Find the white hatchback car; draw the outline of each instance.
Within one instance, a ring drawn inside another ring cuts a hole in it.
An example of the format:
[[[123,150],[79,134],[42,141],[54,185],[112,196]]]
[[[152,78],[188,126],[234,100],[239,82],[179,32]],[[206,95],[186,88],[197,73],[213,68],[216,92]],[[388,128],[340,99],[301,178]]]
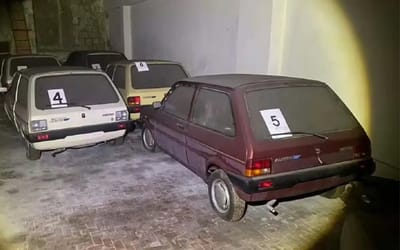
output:
[[[18,71],[13,79],[10,90],[6,94],[4,107],[7,115],[25,141],[27,158],[33,160],[39,159],[42,151],[89,146],[102,142],[111,141],[115,143],[122,143],[125,134],[130,125],[127,108],[117,89],[105,73],[85,68],[67,67],[43,67],[41,68],[34,68]]]

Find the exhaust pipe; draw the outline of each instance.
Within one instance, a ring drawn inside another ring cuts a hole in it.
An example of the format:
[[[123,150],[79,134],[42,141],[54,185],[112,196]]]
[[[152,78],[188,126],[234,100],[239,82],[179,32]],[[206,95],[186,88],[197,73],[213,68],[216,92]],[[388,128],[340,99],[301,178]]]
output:
[[[274,207],[277,206],[277,200],[275,199],[268,201],[266,205],[268,210],[274,215],[277,216],[278,214],[278,213],[275,209]]]

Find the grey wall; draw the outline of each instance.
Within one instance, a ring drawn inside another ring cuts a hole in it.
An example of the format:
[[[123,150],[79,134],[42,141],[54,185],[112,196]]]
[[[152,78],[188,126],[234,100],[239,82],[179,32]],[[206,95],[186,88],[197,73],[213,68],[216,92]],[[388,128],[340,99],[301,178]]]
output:
[[[118,31],[122,26],[120,18],[115,14],[122,5],[132,5],[131,13],[133,58],[151,58],[173,60],[183,63],[191,75],[237,72],[266,73],[268,60],[271,8],[271,1],[257,0],[207,0],[203,1],[191,0],[177,0],[163,1],[151,0],[143,1],[127,0],[113,1],[107,0],[105,5],[108,10],[110,23],[110,34],[116,33],[110,37],[112,49],[120,49],[123,36],[119,35]]]
[[[275,62],[278,66],[279,70],[273,73],[313,78],[325,81],[332,87],[352,111],[367,131],[372,142],[372,153],[377,162],[376,175],[392,178],[399,179],[399,77],[399,50],[399,16],[398,1],[392,0],[377,2],[373,0],[355,0],[347,1],[324,0],[308,0],[306,1],[287,1],[285,9],[280,16],[285,16],[284,25],[278,34],[272,35],[284,37],[282,52]]]
[[[11,47],[13,39],[13,34],[12,34],[10,22],[7,8],[6,3],[5,1],[0,1],[0,41],[9,41]]]

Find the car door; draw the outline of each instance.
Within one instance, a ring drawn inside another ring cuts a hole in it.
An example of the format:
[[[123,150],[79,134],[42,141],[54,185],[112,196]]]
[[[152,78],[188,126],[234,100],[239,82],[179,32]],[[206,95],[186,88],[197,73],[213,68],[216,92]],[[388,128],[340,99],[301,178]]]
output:
[[[14,116],[13,111],[16,97],[18,84],[21,77],[22,76],[18,73],[16,73],[16,75],[13,80],[10,88],[8,92],[6,93],[4,105],[6,113],[9,119],[14,123]]]
[[[16,99],[14,103],[13,112],[14,122],[16,127],[18,131],[25,135],[28,133],[28,84],[29,80],[25,77],[21,76],[19,81],[18,83],[17,90]]]
[[[206,169],[209,164],[214,164],[220,167],[224,165],[237,165],[232,162],[237,162],[237,158],[243,158],[243,143],[237,135],[236,126],[231,103],[231,98],[229,93],[204,87],[199,89],[193,102],[190,121],[187,131],[186,143],[186,147],[189,167],[201,177],[206,179]]]
[[[155,138],[159,147],[161,148],[183,164],[187,166],[186,148],[186,139],[185,139],[188,121],[187,120],[189,115],[191,103],[195,92],[195,88],[193,85],[185,84],[180,84],[175,86],[175,87],[165,99],[161,108],[157,110],[157,118],[154,125],[154,130]]]

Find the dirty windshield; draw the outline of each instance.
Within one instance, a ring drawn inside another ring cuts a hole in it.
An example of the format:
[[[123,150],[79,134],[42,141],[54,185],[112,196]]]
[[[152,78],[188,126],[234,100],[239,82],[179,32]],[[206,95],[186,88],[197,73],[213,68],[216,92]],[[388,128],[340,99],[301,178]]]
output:
[[[71,75],[49,76],[41,77],[36,80],[35,89],[35,104],[38,109],[47,109],[83,105],[93,105],[113,103],[117,103],[119,100],[118,96],[106,77],[102,75],[92,74],[81,74],[77,75]]]
[[[126,60],[125,56],[121,54],[115,53],[116,54],[108,53],[110,54],[103,53],[105,54],[91,54],[88,56],[88,60],[89,66],[90,67],[95,69],[100,68],[103,70],[105,69],[108,64],[112,63],[117,61]]]
[[[58,62],[55,58],[51,57],[23,57],[19,58],[15,58],[11,60],[10,65],[10,70],[9,75],[12,76],[16,71],[21,70],[28,68],[38,67],[53,66],[59,66]]]
[[[132,74],[133,76],[132,87],[136,89],[157,88],[170,87],[176,82],[187,77],[186,73],[184,71],[180,65],[176,64],[147,64],[148,70],[139,72],[136,67],[132,67]]]
[[[246,93],[246,99],[251,128],[256,139],[261,140],[291,136],[300,137],[311,135],[305,133],[318,133],[318,134],[352,129],[358,126],[357,122],[341,100],[328,88],[321,86],[298,86],[294,87],[267,88],[251,91]],[[291,135],[290,132],[306,132],[304,133],[295,133]],[[272,136],[281,134],[285,136]]]

